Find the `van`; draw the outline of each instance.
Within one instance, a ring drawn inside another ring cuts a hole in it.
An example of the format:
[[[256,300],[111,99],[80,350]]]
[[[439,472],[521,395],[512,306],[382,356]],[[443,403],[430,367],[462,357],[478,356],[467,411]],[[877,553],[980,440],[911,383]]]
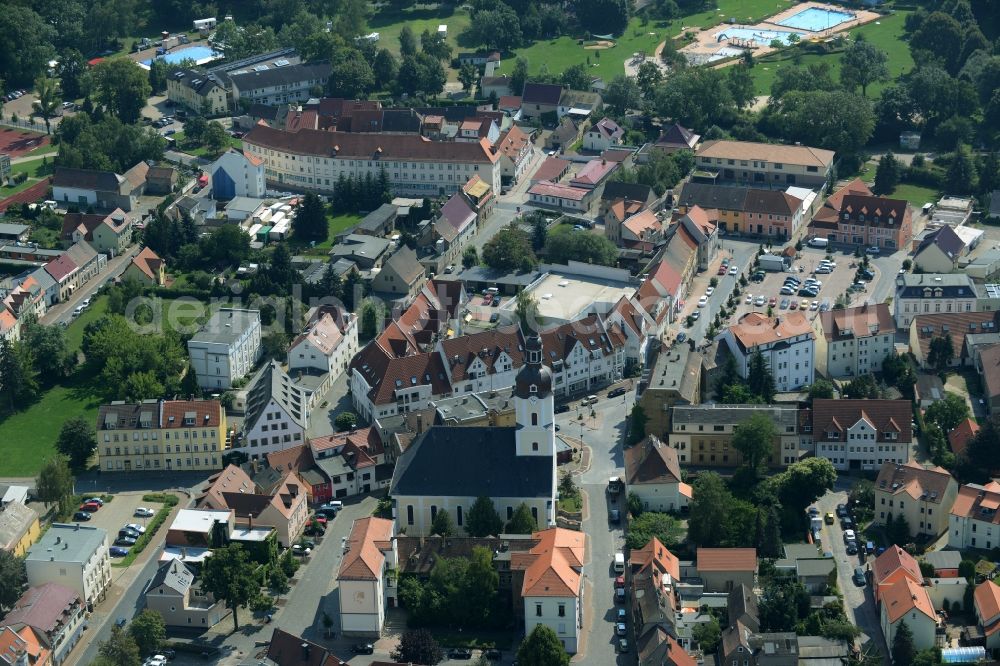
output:
[[[819,248],[823,248],[828,247],[829,243],[828,239],[815,237],[809,240],[808,243],[809,246]]]
[[[581,404],[585,406],[590,405],[596,404],[598,401],[598,397],[595,395],[589,395],[583,400]]]
[[[614,571],[619,574],[623,574],[625,570],[625,561],[623,553],[619,552],[614,555]]]

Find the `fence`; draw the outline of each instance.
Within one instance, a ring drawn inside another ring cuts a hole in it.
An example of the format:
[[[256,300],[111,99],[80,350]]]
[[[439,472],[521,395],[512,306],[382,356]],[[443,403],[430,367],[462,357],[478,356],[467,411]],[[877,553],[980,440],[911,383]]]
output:
[[[21,129],[26,129],[39,132],[44,134],[46,131],[45,125],[29,121],[19,119],[15,122],[12,118],[4,118],[0,117],[0,126],[4,126],[13,127]]]

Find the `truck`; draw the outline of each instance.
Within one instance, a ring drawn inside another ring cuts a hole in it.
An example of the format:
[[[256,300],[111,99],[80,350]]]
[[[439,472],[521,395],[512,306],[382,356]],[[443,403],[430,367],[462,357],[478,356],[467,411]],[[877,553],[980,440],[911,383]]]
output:
[[[615,476],[609,478],[607,492],[612,499],[616,498],[621,492],[624,485],[620,477]]]

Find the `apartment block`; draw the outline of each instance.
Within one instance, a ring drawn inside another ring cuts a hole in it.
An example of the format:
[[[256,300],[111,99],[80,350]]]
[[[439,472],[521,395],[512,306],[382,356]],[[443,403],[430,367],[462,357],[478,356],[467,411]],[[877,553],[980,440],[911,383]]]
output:
[[[199,386],[206,390],[224,390],[232,387],[233,382],[247,376],[251,371],[261,356],[261,329],[260,312],[255,310],[228,308],[220,308],[187,343],[191,365],[197,375]]]

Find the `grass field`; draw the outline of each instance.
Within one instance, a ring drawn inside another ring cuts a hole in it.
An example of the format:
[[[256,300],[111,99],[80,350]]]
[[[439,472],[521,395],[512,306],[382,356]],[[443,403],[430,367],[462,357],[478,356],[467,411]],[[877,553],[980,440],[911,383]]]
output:
[[[876,45],[887,53],[890,80],[912,69],[913,63],[908,44],[903,39],[903,28],[908,11],[898,11],[877,21],[849,31],[851,37],[862,35],[871,43]],[[833,74],[834,80],[839,80],[841,53],[821,54],[803,54],[795,47],[758,60],[752,71],[756,95],[767,95],[781,68],[797,65],[806,66],[813,63],[826,62],[830,64]],[[868,98],[875,98],[888,82],[870,85],[867,91]]]
[[[177,150],[181,151],[188,154],[209,159],[215,158],[217,154],[211,152],[203,146],[195,148],[183,147],[184,137],[184,132],[178,132],[172,136],[176,143]],[[242,140],[229,136],[228,135],[229,147],[242,150],[243,144]]]
[[[939,197],[939,192],[935,189],[908,183],[900,183],[888,197],[907,200],[914,208],[919,209],[926,203],[936,201]],[[865,163],[856,175],[867,183],[872,183],[875,177],[876,169],[876,161],[870,161]],[[850,176],[844,175],[845,178]]]
[[[328,215],[328,235],[327,240],[310,248],[307,243],[299,241],[293,236],[290,241],[293,253],[300,254],[322,256],[327,256],[334,243],[336,235],[345,231],[358,223],[363,217],[357,214],[341,214],[343,215],[332,216]]]
[[[404,25],[409,25],[417,40],[418,49],[420,36],[425,29],[435,34],[440,24],[447,24],[447,40],[453,49],[453,55],[457,55],[459,50],[471,50],[459,46],[458,39],[470,24],[470,14],[463,8],[457,8],[447,5],[426,5],[419,4],[403,10],[389,9],[379,12],[369,19],[368,24],[371,31],[380,33],[378,46],[389,50],[395,55],[399,56],[399,35]]]
[[[12,165],[11,170],[12,175],[20,173],[26,173],[28,177],[23,183],[11,186],[0,187],[0,200],[18,193],[30,187],[35,184],[43,177],[51,174],[53,170],[52,157],[39,157],[39,158]]]
[[[55,452],[55,442],[63,423],[70,417],[82,416],[89,421],[94,420],[101,401],[98,390],[86,369],[81,367],[60,384],[51,387],[41,395],[40,399],[26,410],[0,417],[0,441],[5,442],[4,455],[0,464],[0,476],[24,477],[36,474],[46,458]],[[67,347],[72,350],[79,350],[82,344],[83,333],[86,325],[106,312],[107,298],[101,297],[94,301],[89,309],[66,328]]]

